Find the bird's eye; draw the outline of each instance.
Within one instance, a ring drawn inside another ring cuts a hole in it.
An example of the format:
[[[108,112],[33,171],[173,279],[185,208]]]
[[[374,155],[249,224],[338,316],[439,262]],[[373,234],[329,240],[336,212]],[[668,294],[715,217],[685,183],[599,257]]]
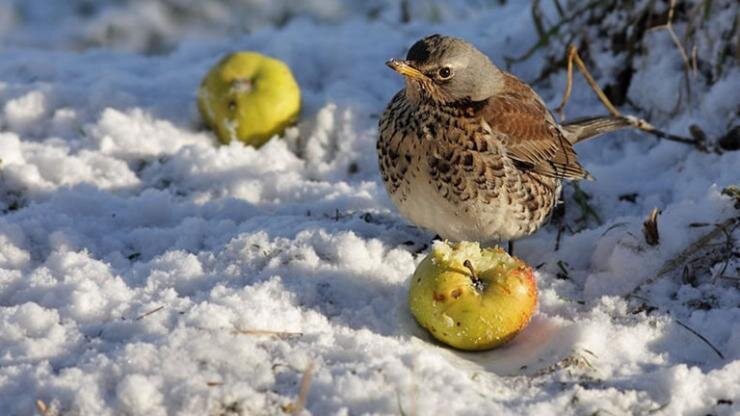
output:
[[[439,69],[438,74],[439,78],[442,79],[448,79],[452,76],[452,72],[451,68],[447,67],[443,67]]]

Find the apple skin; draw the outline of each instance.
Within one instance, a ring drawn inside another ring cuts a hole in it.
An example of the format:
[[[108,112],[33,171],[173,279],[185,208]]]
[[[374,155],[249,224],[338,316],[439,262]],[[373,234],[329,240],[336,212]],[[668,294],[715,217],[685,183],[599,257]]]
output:
[[[221,142],[227,143],[233,140],[238,140],[255,147],[260,147],[275,135],[280,134],[297,120],[301,108],[300,89],[288,66],[281,61],[255,52],[237,52],[226,56],[210,69],[204,78],[199,89],[197,98],[198,108],[206,124],[213,129]]]
[[[537,290],[533,270],[521,260],[511,256],[500,248],[481,249],[478,243],[464,242],[458,243],[436,242],[430,253],[418,266],[413,276],[409,293],[409,304],[412,314],[420,325],[429,331],[434,338],[455,348],[463,350],[482,350],[494,348],[510,340],[528,324],[535,311],[537,303]],[[469,260],[479,280],[475,282],[464,260]]]

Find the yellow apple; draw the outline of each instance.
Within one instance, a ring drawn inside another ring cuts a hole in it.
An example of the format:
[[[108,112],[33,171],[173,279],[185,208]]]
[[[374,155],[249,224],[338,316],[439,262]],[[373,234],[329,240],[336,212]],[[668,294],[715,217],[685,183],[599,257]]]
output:
[[[409,303],[412,314],[420,325],[428,330],[436,339],[453,347],[464,350],[481,350],[493,348],[510,340],[527,325],[535,310],[537,302],[537,289],[532,269],[521,260],[511,256],[500,248],[481,249],[478,243],[464,242],[459,243],[437,242],[432,248],[431,252],[418,266],[413,276],[409,294]]]
[[[273,136],[282,133],[284,129],[296,121],[300,110],[300,89],[288,66],[281,61],[255,52],[238,52],[226,56],[211,68],[203,80],[198,92],[198,108],[207,125],[214,130],[221,142],[226,143],[236,139],[258,148]]]

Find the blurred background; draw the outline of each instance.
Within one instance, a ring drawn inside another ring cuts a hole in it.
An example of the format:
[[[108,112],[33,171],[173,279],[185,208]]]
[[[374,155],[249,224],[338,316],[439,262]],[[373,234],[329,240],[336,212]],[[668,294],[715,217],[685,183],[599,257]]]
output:
[[[504,4],[506,0],[457,0],[451,1],[429,0],[308,0],[304,1],[282,0],[71,0],[64,1],[43,0],[1,0],[0,5],[0,41],[2,45],[46,48],[83,49],[94,47],[105,47],[150,54],[169,52],[184,39],[205,38],[218,38],[243,34],[267,27],[281,27],[295,20],[309,20],[320,23],[335,24],[349,19],[380,20],[395,23],[407,23],[413,20],[431,22],[466,18],[472,14]]]
[[[301,22],[328,26],[357,22],[374,22],[410,32],[423,32],[419,26],[436,30],[434,24],[442,23],[449,28],[470,18],[484,16],[507,4],[507,0],[308,0],[304,1],[280,0],[0,0],[0,48],[28,48],[72,50],[103,48],[153,55],[170,53],[184,42],[195,43],[239,38],[262,29],[276,29]],[[533,0],[520,5],[530,10],[532,18],[531,30],[537,33],[538,42],[516,45],[521,54],[504,57],[499,64],[511,70],[514,65],[534,58],[536,71],[519,74],[529,82],[539,84],[564,69],[566,46],[574,43],[615,105],[631,104],[637,111],[642,110],[640,93],[633,91],[634,99],[629,99],[632,76],[645,66],[664,65],[671,66],[659,72],[668,72],[678,65],[683,67],[684,79],[672,83],[671,89],[681,94],[673,109],[656,106],[651,112],[670,118],[687,108],[693,95],[736,72],[740,54],[738,28],[738,2],[734,0]],[[721,129],[727,132],[735,123],[731,122]],[[662,58],[666,53],[673,58],[669,62]],[[495,37],[496,27],[487,32]]]

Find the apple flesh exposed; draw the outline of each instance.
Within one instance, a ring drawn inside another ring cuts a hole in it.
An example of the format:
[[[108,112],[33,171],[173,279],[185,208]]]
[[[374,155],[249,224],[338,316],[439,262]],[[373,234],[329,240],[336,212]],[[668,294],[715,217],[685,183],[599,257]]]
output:
[[[300,111],[300,89],[288,66],[281,61],[255,52],[237,52],[227,56],[211,68],[203,80],[198,92],[198,108],[207,125],[214,130],[221,142],[226,143],[236,139],[258,148],[273,136],[282,133],[284,129],[296,121]]]
[[[436,242],[430,253],[418,266],[413,276],[409,296],[410,309],[418,323],[429,331],[433,337],[453,347],[464,350],[481,350],[493,348],[510,340],[528,324],[535,310],[537,302],[537,289],[532,269],[521,260],[511,256],[500,248],[481,249],[478,243],[463,242],[459,243]]]

